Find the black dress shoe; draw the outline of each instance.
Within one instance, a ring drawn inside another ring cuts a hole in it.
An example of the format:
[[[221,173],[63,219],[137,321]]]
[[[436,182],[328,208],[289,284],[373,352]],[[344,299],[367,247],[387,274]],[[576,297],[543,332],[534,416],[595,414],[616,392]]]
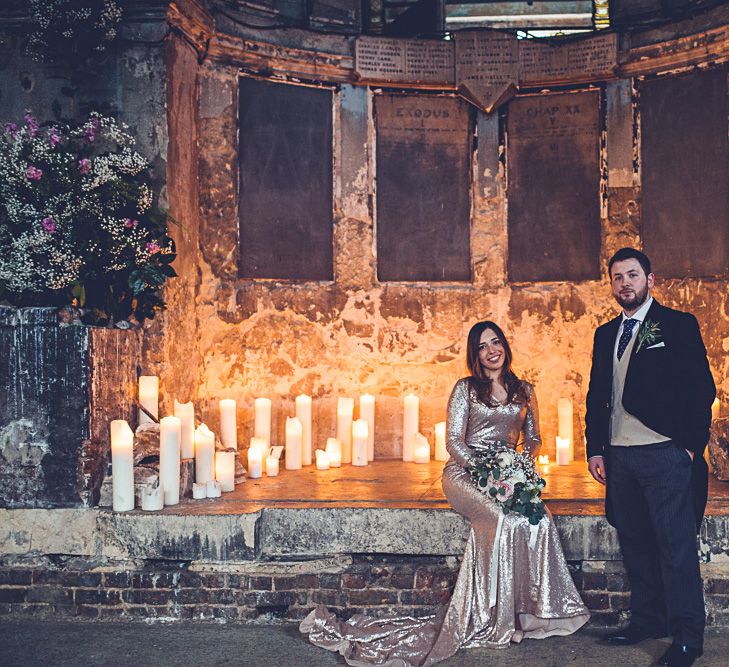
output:
[[[659,660],[657,664],[669,667],[691,667],[696,659],[703,654],[702,649],[692,647],[685,645],[672,644]]]
[[[633,625],[629,625],[625,628],[611,633],[602,638],[602,642],[611,645],[630,645],[635,644],[650,638],[660,638],[666,636],[656,632],[652,632],[638,626]]]

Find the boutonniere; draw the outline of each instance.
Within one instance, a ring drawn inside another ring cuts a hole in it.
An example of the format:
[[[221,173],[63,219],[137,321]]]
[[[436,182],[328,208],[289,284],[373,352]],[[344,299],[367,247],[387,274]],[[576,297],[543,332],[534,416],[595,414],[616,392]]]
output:
[[[638,345],[636,353],[640,351],[641,347],[645,344],[649,346],[659,342],[660,338],[660,328],[659,324],[650,320],[645,320],[640,327],[637,335]]]

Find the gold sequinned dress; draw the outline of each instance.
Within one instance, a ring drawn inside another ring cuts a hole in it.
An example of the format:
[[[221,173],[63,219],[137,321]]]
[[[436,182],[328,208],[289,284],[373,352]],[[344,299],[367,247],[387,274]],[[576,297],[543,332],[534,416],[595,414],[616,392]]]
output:
[[[528,403],[486,405],[479,400],[466,377],[456,383],[448,404],[447,447],[451,457],[444,469],[442,483],[445,494],[454,510],[468,519],[471,525],[458,577],[450,601],[433,616],[422,618],[405,616],[377,619],[358,614],[344,622],[322,606],[315,608],[299,626],[314,644],[342,654],[348,664],[353,666],[380,665],[388,667],[424,667],[444,660],[463,648],[481,647],[502,648],[523,639],[572,634],[588,621],[589,613],[579,596],[569,573],[557,532],[550,513],[534,528],[524,516],[511,513],[506,515],[477,488],[464,468],[471,462],[479,449],[504,441],[514,448],[520,442],[534,455],[540,446],[537,403],[533,388],[527,384]]]

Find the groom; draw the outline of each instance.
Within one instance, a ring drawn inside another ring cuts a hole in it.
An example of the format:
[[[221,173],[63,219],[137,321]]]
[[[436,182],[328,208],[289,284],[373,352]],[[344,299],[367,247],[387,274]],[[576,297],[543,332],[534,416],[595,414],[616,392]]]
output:
[[[648,257],[636,249],[622,248],[610,259],[608,267],[612,292],[623,313],[595,330],[586,419],[588,470],[599,483],[606,484],[606,513],[609,522],[616,527],[631,586],[631,621],[628,627],[604,637],[607,644],[628,645],[653,637],[673,636],[673,643],[658,663],[675,667],[689,666],[702,654],[705,614],[696,540],[707,498],[708,471],[703,454],[708,439],[715,388],[697,321],[693,315],[662,306],[649,293],[655,282]]]

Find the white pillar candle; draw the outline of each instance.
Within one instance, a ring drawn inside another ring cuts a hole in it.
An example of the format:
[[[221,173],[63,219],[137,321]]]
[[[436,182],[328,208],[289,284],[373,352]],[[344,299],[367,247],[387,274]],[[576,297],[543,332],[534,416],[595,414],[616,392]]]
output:
[[[159,377],[155,376],[140,376],[138,389],[139,391],[139,403],[156,418],[158,418]],[[138,411],[138,421],[139,425],[146,423],[155,423],[152,419],[140,409]]]
[[[326,451],[318,449],[316,452],[316,466],[317,470],[328,470],[330,466],[330,461],[329,456]]]
[[[221,485],[222,492],[229,492],[235,490],[235,462],[236,452],[232,451],[218,451],[215,455],[215,478]]]
[[[302,465],[307,466],[312,464],[312,400],[310,396],[303,394],[296,397],[295,402],[295,415],[302,425]]]
[[[415,463],[429,463],[430,459],[430,446],[429,442],[425,436],[417,432],[415,439],[415,443],[413,455],[413,459]]]
[[[351,430],[353,418],[354,399],[347,397],[339,397],[337,407],[337,425],[336,438],[339,442],[341,446],[341,463],[351,463],[352,459],[352,435]]]
[[[719,398],[715,398],[712,404],[711,409],[712,421],[717,420],[720,416],[720,402]]]
[[[419,398],[412,393],[404,397],[403,402],[404,409],[403,414],[403,430],[402,461],[413,461],[414,457],[415,437],[418,432],[419,424]]]
[[[271,400],[267,398],[256,398],[254,404],[254,437],[263,438],[269,446],[271,443]]]
[[[537,463],[541,468],[544,473],[548,472],[549,468],[550,460],[548,455],[537,455]]]
[[[219,401],[220,423],[220,438],[224,448],[229,449],[237,449],[237,432],[236,409],[236,401],[233,399],[222,399]]]
[[[265,460],[266,466],[266,475],[269,477],[276,477],[279,473],[279,458],[276,456],[267,456]]]
[[[258,449],[261,453],[262,467],[265,472],[265,466],[262,465],[266,462],[267,455],[270,449],[269,444],[264,438],[256,437],[255,436],[250,439],[249,448],[249,453],[251,449]]]
[[[174,416],[167,416],[160,419],[160,451],[159,474],[160,485],[162,488],[164,505],[175,505],[179,503],[180,474],[180,456],[181,420]]]
[[[574,458],[573,443],[573,405],[571,399],[567,398],[558,398],[558,436],[563,439],[569,442],[569,459],[571,462]]]
[[[141,509],[147,511],[160,511],[163,507],[163,490],[161,482],[153,487],[147,487],[142,490],[141,501]]]
[[[214,478],[214,466],[215,436],[209,429],[206,424],[202,423],[195,431],[195,481],[198,483],[206,483]]]
[[[181,422],[181,430],[180,455],[182,459],[189,459],[194,458],[194,443],[195,423],[194,406],[192,402],[184,403],[179,403],[175,398],[174,405],[174,416],[179,418]]]
[[[556,436],[556,461],[557,465],[567,465],[571,462],[570,451],[570,440]]]
[[[450,458],[446,448],[446,422],[440,422],[435,424],[435,460],[440,461],[446,461]]]
[[[262,477],[263,469],[263,450],[259,447],[249,447],[247,456],[248,464],[247,475],[249,478],[256,479]]]
[[[221,497],[222,492],[221,483],[215,480],[208,480],[206,483],[206,494],[208,498],[217,498]]]
[[[193,483],[193,490],[192,488],[193,499],[203,499],[207,497],[207,487],[206,483],[199,484],[197,483]]]
[[[329,458],[331,468],[332,467],[340,467],[342,462],[342,452],[341,443],[335,438],[327,438],[326,450],[325,450]]]
[[[287,416],[285,431],[285,469],[290,470],[297,470],[302,468],[302,434],[303,430],[301,422],[295,417],[291,418]]]
[[[375,421],[375,396],[368,394],[360,395],[359,410],[359,418],[367,422],[368,428],[367,459],[370,462],[374,460],[374,443]]]
[[[134,499],[133,445],[134,435],[126,420],[113,420],[110,425],[112,470],[113,511],[121,511],[134,510]]]
[[[366,421],[359,419],[353,422],[352,429],[352,464],[358,466],[366,466],[368,461],[367,457],[368,437],[368,425]]]

